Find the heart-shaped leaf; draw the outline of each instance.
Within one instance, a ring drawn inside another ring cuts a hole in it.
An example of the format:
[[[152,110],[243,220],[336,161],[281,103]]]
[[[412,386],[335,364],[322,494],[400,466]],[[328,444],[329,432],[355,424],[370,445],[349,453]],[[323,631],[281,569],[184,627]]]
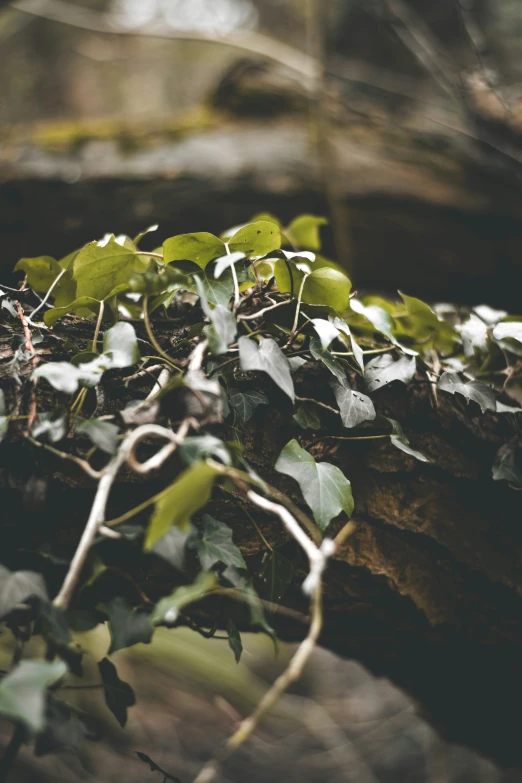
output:
[[[352,390],[347,380],[342,382],[332,379],[330,383],[339,406],[342,422],[345,427],[350,428],[357,426],[363,422],[375,419],[376,415],[375,409],[372,400],[367,396],[357,391]]]
[[[35,733],[41,731],[45,725],[45,698],[47,689],[65,675],[67,671],[67,665],[62,660],[48,661],[36,659],[32,660],[24,660],[3,678],[0,684],[0,714],[10,719],[21,722],[30,732]]]
[[[483,413],[487,410],[496,410],[496,404],[495,394],[492,388],[478,380],[474,380],[463,382],[456,373],[444,372],[441,376],[438,383],[438,388],[449,393],[453,394],[457,393],[462,395],[468,400],[474,400],[480,407]]]
[[[107,657],[98,662],[98,667],[102,680],[106,704],[117,720],[121,727],[124,727],[127,721],[128,709],[136,703],[135,695],[131,686],[120,679],[116,667]]]
[[[239,338],[238,343],[241,369],[245,372],[260,371],[267,373],[279,387],[293,402],[295,395],[289,362],[273,338],[262,338],[259,347],[251,338],[244,336]]]

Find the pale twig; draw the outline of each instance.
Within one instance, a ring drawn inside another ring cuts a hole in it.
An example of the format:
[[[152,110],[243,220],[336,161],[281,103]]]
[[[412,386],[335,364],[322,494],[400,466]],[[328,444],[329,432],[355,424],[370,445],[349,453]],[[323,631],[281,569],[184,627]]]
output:
[[[97,353],[97,344],[105,307],[104,301],[101,301],[100,304],[98,316],[96,323],[94,334],[92,342],[92,351]]]
[[[296,400],[303,402],[307,402],[312,403],[337,415],[340,415],[340,412],[336,409],[326,404],[312,398],[296,396]]]
[[[31,314],[30,318],[27,319],[30,324],[34,327],[36,326],[39,328],[48,328],[43,323],[38,325],[34,323],[34,317],[47,303],[51,294],[58,283],[65,273],[66,273],[67,269],[63,269],[57,276],[49,288],[43,299],[42,299],[40,303]]]
[[[285,305],[291,304],[293,300],[289,299],[282,302],[279,302],[268,307],[262,309],[252,314],[246,315],[239,315],[237,319],[241,321],[254,320],[258,319],[264,315],[265,313]]]
[[[150,400],[157,396],[170,380],[171,374],[170,370],[164,367],[161,371],[152,389],[145,399]]]
[[[92,468],[88,461],[71,454],[59,450],[45,443],[40,442],[28,434],[27,438],[36,447],[41,448],[51,453],[57,457],[63,460],[72,462],[81,468],[89,477],[97,480],[101,477],[102,473]]]
[[[122,465],[127,461],[142,474],[160,466],[165,459],[169,456],[183,438],[190,425],[186,424],[177,434],[166,428],[153,424],[146,424],[129,433],[122,442],[117,452],[104,469],[100,478],[95,497],[88,520],[64,581],[60,590],[53,603],[57,607],[64,609],[68,607],[89,552],[100,529],[105,523],[105,512],[111,488]],[[157,437],[169,441],[169,445],[163,448],[155,455],[144,463],[137,463],[133,455],[138,443],[147,437]]]

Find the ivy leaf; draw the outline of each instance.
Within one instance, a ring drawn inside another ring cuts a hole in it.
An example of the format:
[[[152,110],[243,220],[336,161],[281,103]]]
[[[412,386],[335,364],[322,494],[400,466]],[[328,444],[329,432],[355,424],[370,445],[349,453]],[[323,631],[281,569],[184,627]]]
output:
[[[494,328],[492,333],[495,340],[513,339],[522,344],[522,322],[507,321],[507,322],[498,323]]]
[[[46,294],[58,276],[63,273],[63,268],[54,258],[47,256],[33,258],[23,258],[19,260],[15,267],[15,271],[21,271],[25,272],[28,285],[36,292],[42,294]],[[52,296],[56,306],[64,305],[73,300],[76,294],[76,286],[70,273],[66,272],[57,283],[52,292]]]
[[[228,643],[231,650],[233,651],[236,663],[239,663],[243,649],[243,647],[240,634],[235,624],[230,617],[227,622]]]
[[[249,256],[263,256],[281,247],[281,231],[273,222],[265,221],[259,221],[247,225],[239,229],[231,238],[228,243],[229,249],[233,252],[241,252]]]
[[[522,488],[522,472],[517,462],[517,451],[516,444],[509,444],[502,447],[497,454],[492,470],[492,477],[494,481],[505,480],[510,484],[517,488]]]
[[[249,420],[258,406],[268,404],[268,399],[262,391],[254,390],[250,390],[242,391],[236,388],[229,388],[229,403],[238,415],[241,421],[245,422]]]
[[[212,457],[229,466],[232,464],[231,456],[224,442],[218,438],[208,433],[202,435],[186,437],[180,445],[178,449],[179,455],[185,464],[190,465],[203,459]]]
[[[315,409],[310,405],[304,404],[299,406],[296,412],[293,416],[293,418],[302,429],[311,429],[318,430],[322,426],[318,415]]]
[[[235,339],[237,332],[237,324],[235,316],[228,308],[218,304],[213,309],[209,306],[204,288],[202,282],[197,275],[194,278],[200,298],[202,309],[211,322],[210,326],[205,327],[205,331],[211,351],[214,355],[220,355],[227,352],[229,346]]]
[[[362,316],[379,332],[389,339],[393,344],[399,346],[404,353],[411,355],[418,355],[417,351],[406,347],[399,342],[394,335],[393,331],[395,324],[391,315],[383,308],[373,304],[365,305],[360,301],[354,298],[350,300],[350,307],[356,313]]]
[[[401,325],[413,339],[416,344],[424,343],[431,338],[435,347],[445,353],[451,353],[458,334],[449,323],[438,317],[436,313],[423,301],[399,292],[408,313],[408,318],[401,321]]]
[[[372,400],[367,396],[357,391],[352,390],[347,380],[341,382],[331,379],[330,384],[339,406],[342,422],[344,427],[351,428],[355,427],[365,421],[373,420],[377,417]]]
[[[155,543],[167,533],[171,526],[175,526],[183,530],[187,530],[192,515],[206,504],[210,498],[214,481],[219,472],[203,460],[193,464],[180,475],[161,496],[156,502],[154,512],[150,520],[145,539],[145,550],[151,550]]]
[[[320,340],[316,337],[312,337],[310,340],[310,351],[314,359],[322,362],[341,383],[346,379],[346,374],[340,362],[326,349],[322,348]]]
[[[295,244],[301,247],[311,250],[316,251],[320,250],[321,246],[319,227],[328,223],[327,219],[323,217],[319,217],[309,214],[304,214],[294,219],[286,229],[286,233],[290,235]]]
[[[179,612],[186,606],[198,600],[217,586],[217,575],[213,572],[202,572],[192,585],[187,585],[176,588],[170,596],[165,597],[160,600],[154,609],[151,618],[154,625],[164,624],[170,627],[175,624],[179,616]]]
[[[484,383],[478,380],[463,382],[456,373],[444,372],[441,376],[438,383],[438,388],[452,394],[458,393],[464,396],[468,400],[474,400],[480,407],[483,414],[487,410],[496,410],[496,401],[494,391]]]
[[[38,440],[51,443],[55,443],[62,439],[66,436],[68,428],[67,417],[67,407],[59,406],[48,412],[38,414],[35,421],[32,432],[32,436]]]
[[[242,252],[234,252],[220,257],[216,259],[214,269],[214,278],[218,279],[226,269],[228,269],[241,259],[245,258],[245,254]]]
[[[323,350],[327,350],[334,339],[336,339],[339,335],[339,331],[331,321],[325,319],[315,318],[310,320],[318,336]]]
[[[192,542],[191,547],[196,549],[203,570],[209,570],[218,562],[226,566],[233,566],[240,569],[246,569],[246,564],[240,551],[232,539],[232,531],[229,526],[207,514],[203,514],[200,530],[200,536]]]
[[[339,332],[343,333],[345,336],[350,338],[351,345],[354,358],[361,370],[362,374],[365,372],[364,357],[363,351],[356,341],[348,325],[345,320],[338,317],[333,320],[333,325],[337,328]]]
[[[104,355],[110,357],[110,368],[125,368],[134,365],[139,361],[140,357],[135,330],[131,324],[127,322],[119,322],[105,332],[103,340],[103,349]]]
[[[0,618],[4,617],[8,614],[17,606],[23,603],[29,598],[34,596],[46,601],[48,600],[47,592],[44,580],[40,574],[30,571],[18,571],[12,572],[5,567],[0,565]]]
[[[51,662],[38,659],[24,660],[3,678],[0,684],[0,714],[10,719],[21,722],[31,733],[36,733],[44,729],[45,723],[45,700],[46,690],[65,675],[67,671],[67,665],[62,661],[58,660]]]
[[[477,352],[481,353],[487,351],[488,328],[484,321],[476,315],[472,313],[466,322],[455,326],[461,337],[463,343],[464,353],[466,357],[471,358]]]
[[[241,371],[245,372],[260,371],[267,373],[279,387],[294,402],[295,393],[289,363],[274,339],[270,338],[262,338],[259,347],[250,337],[242,336],[238,341]]]
[[[79,422],[76,426],[76,432],[81,435],[85,435],[98,448],[106,453],[113,455],[117,450],[118,445],[119,427],[111,422],[96,420],[85,420]]]
[[[207,232],[194,233],[184,234],[169,238],[163,244],[164,262],[168,264],[180,261],[189,260],[195,263],[203,270],[210,261],[223,255],[225,248],[224,242],[212,234]]]
[[[350,301],[351,282],[347,276],[338,270],[327,267],[322,267],[313,271],[307,278],[304,284],[302,298],[304,302],[311,304],[328,306],[339,313],[343,313],[348,309]]]
[[[407,454],[422,462],[428,463],[429,459],[425,457],[422,453],[414,449],[409,445],[409,441],[404,432],[399,422],[388,417],[388,420],[392,426],[392,433],[390,436],[391,443],[397,448]]]
[[[139,255],[135,250],[120,244],[113,235],[99,242],[94,241],[88,244],[77,253],[68,268],[76,285],[76,298],[89,297],[102,301],[112,296],[115,289],[121,286],[128,287],[130,279],[133,273],[145,272],[150,263],[150,259]]]
[[[181,783],[180,779],[173,776],[168,773],[160,767],[147,755],[141,752],[136,751],[136,754],[142,762],[148,764],[152,772],[158,771],[164,777],[163,783],[167,783],[167,781],[171,781],[173,783]]]
[[[134,609],[130,607],[125,599],[121,597],[116,597],[108,604],[107,609],[109,620],[109,629],[111,637],[111,644],[108,654],[110,655],[118,650],[132,646],[138,643],[149,644],[152,638],[153,628],[149,613],[140,609]]]
[[[155,544],[152,550],[155,554],[161,557],[179,571],[184,571],[185,555],[187,545],[196,533],[195,528],[189,524],[188,531],[183,531],[176,527],[171,527],[169,531]]]
[[[98,667],[102,680],[106,704],[117,720],[121,727],[124,727],[127,721],[127,712],[129,707],[133,706],[136,702],[134,691],[130,685],[120,679],[116,667],[107,657],[98,662]]]
[[[414,376],[416,371],[416,362],[415,357],[403,356],[396,361],[388,354],[384,354],[376,357],[367,364],[365,372],[365,386],[368,392],[372,392],[394,381],[400,381],[406,385],[410,383]]]
[[[316,523],[321,530],[325,530],[333,519],[343,510],[349,518],[353,511],[354,505],[350,483],[339,468],[326,462],[316,463],[315,459],[304,449],[299,446],[298,442],[294,439],[286,445],[279,456],[275,466],[276,471],[292,477],[298,482],[305,501],[311,509]]]
[[[76,392],[80,386],[90,387],[95,386],[99,383],[104,371],[110,367],[110,360],[105,357],[101,356],[91,362],[76,366],[67,362],[51,362],[47,364],[38,366],[32,373],[31,378],[33,381],[39,378],[44,378],[57,390],[68,394],[72,394]]]

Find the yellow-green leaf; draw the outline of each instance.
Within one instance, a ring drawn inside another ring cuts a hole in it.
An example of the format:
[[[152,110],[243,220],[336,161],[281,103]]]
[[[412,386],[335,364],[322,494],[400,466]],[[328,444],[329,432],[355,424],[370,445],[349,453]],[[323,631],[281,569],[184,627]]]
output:
[[[214,481],[219,472],[203,460],[192,465],[184,471],[181,474],[161,496],[156,502],[154,512],[150,520],[145,541],[145,549],[150,550],[158,540],[164,536],[173,525],[185,531],[193,514],[205,505],[210,498]]]
[[[76,298],[89,297],[100,300],[105,300],[113,295],[114,290],[129,287],[129,281],[133,274],[146,271],[150,263],[150,259],[145,256],[141,256],[134,251],[117,243],[114,237],[110,237],[102,246],[97,242],[90,243],[80,250],[67,268],[76,284]]]
[[[281,247],[281,230],[277,227],[275,223],[267,221],[261,221],[249,224],[240,229],[229,241],[229,247],[231,252],[242,252],[246,255],[251,256],[263,256]]]
[[[197,264],[200,268],[204,269],[210,261],[225,254],[225,246],[223,241],[211,233],[205,232],[198,232],[174,236],[166,240],[163,244],[164,259],[165,263],[173,263],[179,261],[191,261]]]
[[[311,250],[319,250],[321,246],[319,227],[328,223],[326,218],[308,214],[304,214],[294,219],[287,228],[285,233],[290,237],[297,246],[303,248]]]

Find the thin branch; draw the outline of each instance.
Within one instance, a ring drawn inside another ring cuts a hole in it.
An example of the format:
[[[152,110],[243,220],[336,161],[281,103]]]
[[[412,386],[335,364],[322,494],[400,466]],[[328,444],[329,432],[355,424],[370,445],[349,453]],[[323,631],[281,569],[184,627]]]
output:
[[[340,415],[340,412],[336,409],[326,404],[312,398],[296,396],[296,400],[303,402],[307,402],[312,403],[337,415]]]
[[[42,323],[38,325],[34,323],[34,317],[47,303],[54,289],[67,270],[66,268],[59,273],[53,282],[50,286],[47,292],[36,309],[32,311],[30,318],[27,319],[30,324],[39,328],[48,328]]]
[[[71,454],[59,450],[28,435],[27,438],[36,447],[41,448],[51,453],[57,457],[63,460],[72,462],[77,465],[90,477],[97,480],[101,477],[102,473],[92,468],[88,461]]]
[[[97,344],[105,307],[104,301],[101,301],[100,304],[98,316],[96,323],[94,334],[92,342],[92,352],[97,353]]]
[[[64,609],[68,607],[90,550],[98,533],[105,522],[105,512],[111,488],[122,465],[127,461],[137,472],[144,473],[160,466],[176,447],[184,435],[154,424],[146,424],[129,433],[122,442],[116,454],[107,465],[102,473],[88,520],[64,581],[60,590],[53,603],[57,607]],[[151,436],[168,440],[169,444],[144,463],[138,463],[135,459],[133,453],[140,441]]]
[[[258,319],[261,317],[267,312],[292,303],[294,299],[289,299],[282,302],[279,302],[268,307],[262,309],[252,314],[246,315],[239,315],[237,319],[241,321],[254,320]]]

